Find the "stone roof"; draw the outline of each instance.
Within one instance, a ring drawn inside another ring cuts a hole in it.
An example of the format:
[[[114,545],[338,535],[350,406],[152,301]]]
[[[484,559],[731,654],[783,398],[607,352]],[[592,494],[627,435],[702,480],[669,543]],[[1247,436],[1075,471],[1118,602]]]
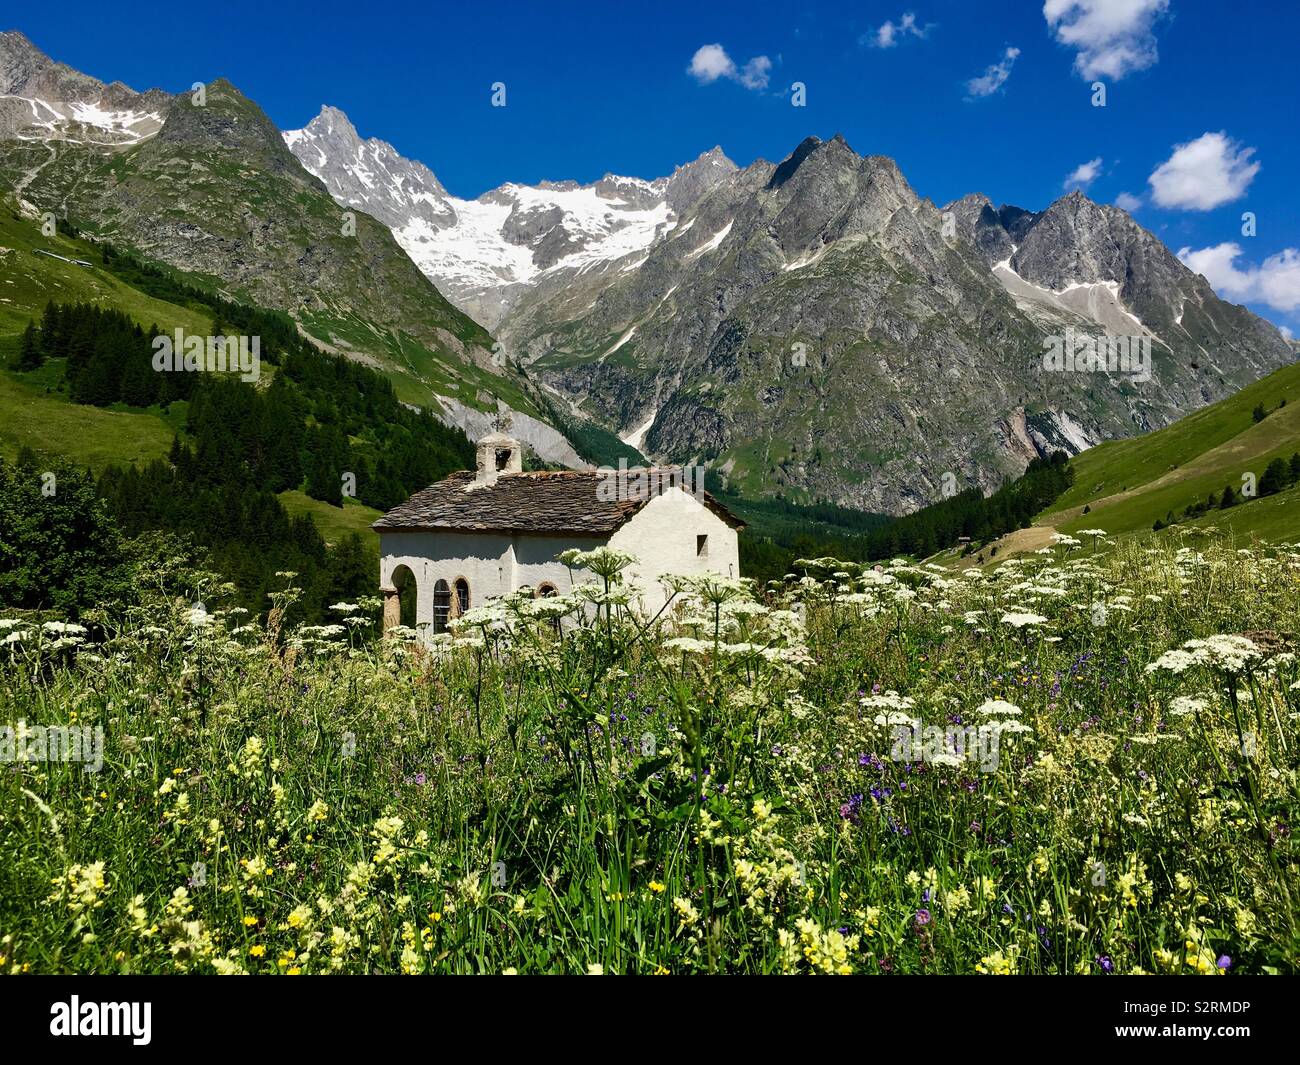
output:
[[[621,498],[607,499],[609,484],[602,486],[603,478],[617,476],[615,472],[570,471],[503,474],[492,484],[473,487],[476,474],[463,470],[420,491],[373,523],[377,532],[435,530],[551,535],[608,536],[632,518],[653,497],[635,498],[638,471],[629,471],[629,490],[612,493]],[[745,525],[705,491],[701,502],[731,527],[739,529]],[[648,471],[664,478],[661,492],[687,490],[679,484],[670,487],[666,482],[670,469]]]

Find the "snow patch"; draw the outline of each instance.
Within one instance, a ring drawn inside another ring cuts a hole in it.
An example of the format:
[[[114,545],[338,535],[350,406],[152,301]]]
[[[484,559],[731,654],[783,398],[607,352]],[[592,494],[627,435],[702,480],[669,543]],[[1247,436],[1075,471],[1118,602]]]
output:
[[[635,334],[638,327],[634,325],[626,331],[618,341],[600,356],[600,360],[603,361],[609,356],[616,352],[630,340]]]
[[[99,131],[106,135],[106,140],[76,141],[72,143],[100,143],[108,145],[133,145],[154,136],[163,125],[160,113],[128,110],[108,110],[95,103],[80,101],[65,103],[13,95],[0,95],[0,99],[21,100],[30,106],[32,113],[31,128],[43,131],[50,139],[65,134],[68,126],[78,125]],[[17,135],[24,140],[40,139],[24,135]]]
[[[1009,258],[995,264],[991,271],[1023,311],[1048,310],[1080,316],[1092,321],[1113,335],[1128,335],[1135,327],[1138,335],[1148,336],[1160,343],[1165,343],[1124,305],[1120,297],[1120,282],[1113,280],[1090,282],[1069,282],[1062,289],[1053,290],[1026,280],[1015,271]]]
[[[694,249],[685,256],[687,261],[692,261],[718,248],[729,234],[735,222],[728,222],[726,226],[704,244]]]
[[[644,453],[644,441],[658,414],[658,408],[655,408],[644,421],[625,434],[619,437],[622,442]]]

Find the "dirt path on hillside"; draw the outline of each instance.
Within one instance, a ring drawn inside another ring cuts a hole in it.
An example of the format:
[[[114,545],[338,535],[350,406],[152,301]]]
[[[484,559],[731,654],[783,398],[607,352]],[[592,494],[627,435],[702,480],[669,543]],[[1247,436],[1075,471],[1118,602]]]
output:
[[[33,182],[40,172],[57,158],[57,151],[53,144],[44,144],[50,153],[49,158],[33,168],[27,170],[21,178],[15,183],[14,190],[17,201],[21,206],[24,191]]]

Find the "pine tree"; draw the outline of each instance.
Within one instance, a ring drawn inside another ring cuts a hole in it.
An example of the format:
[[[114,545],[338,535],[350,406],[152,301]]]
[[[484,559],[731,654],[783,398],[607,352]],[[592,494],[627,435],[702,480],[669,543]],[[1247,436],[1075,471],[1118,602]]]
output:
[[[37,339],[37,333],[34,323],[30,320],[23,334],[20,351],[15,366],[19,371],[28,371],[36,369],[44,362],[45,356]]]
[[[1276,494],[1287,486],[1289,467],[1286,461],[1281,458],[1275,458],[1267,466],[1264,473],[1259,482],[1259,496],[1265,496]]]
[[[1237,504],[1238,500],[1235,492],[1231,485],[1225,487],[1218,505],[1220,509],[1227,509]]]
[[[147,352],[134,349],[129,355],[123,368],[120,385],[121,400],[129,405],[137,407],[146,407],[153,403],[157,395],[158,375],[153,371]]]
[[[42,352],[45,357],[57,357],[66,353],[59,349],[63,338],[61,324],[61,312],[59,306],[52,302],[47,302],[42,317],[41,334]]]

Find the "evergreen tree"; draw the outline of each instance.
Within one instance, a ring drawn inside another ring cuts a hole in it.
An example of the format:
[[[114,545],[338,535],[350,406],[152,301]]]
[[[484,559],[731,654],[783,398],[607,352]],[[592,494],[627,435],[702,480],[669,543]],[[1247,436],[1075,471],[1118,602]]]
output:
[[[61,327],[61,318],[59,305],[48,301],[42,315],[41,336],[42,351],[45,357],[60,357],[66,353],[60,348],[64,338]]]
[[[1259,496],[1266,496],[1276,494],[1288,486],[1289,464],[1281,458],[1274,458],[1267,466],[1259,482]]]
[[[45,356],[37,336],[37,332],[34,324],[30,319],[22,337],[20,351],[15,364],[16,369],[22,371],[28,371],[36,369],[44,362]]]

